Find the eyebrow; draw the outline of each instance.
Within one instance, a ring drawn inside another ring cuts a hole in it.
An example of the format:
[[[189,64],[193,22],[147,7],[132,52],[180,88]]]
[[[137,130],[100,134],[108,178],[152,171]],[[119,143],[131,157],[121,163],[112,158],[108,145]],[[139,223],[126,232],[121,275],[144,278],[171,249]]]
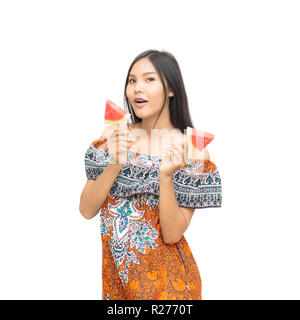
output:
[[[147,72],[143,73],[143,75],[150,74],[156,74],[156,72]],[[133,74],[129,74],[129,76],[131,76],[135,77],[135,75]]]

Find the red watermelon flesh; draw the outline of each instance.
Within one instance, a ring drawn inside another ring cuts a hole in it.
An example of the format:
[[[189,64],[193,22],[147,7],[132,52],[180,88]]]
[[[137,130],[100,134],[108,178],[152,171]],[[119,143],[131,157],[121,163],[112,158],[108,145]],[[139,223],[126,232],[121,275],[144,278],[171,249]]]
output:
[[[187,127],[187,129],[185,135],[186,140],[188,144],[188,148],[190,149],[191,148],[192,149],[192,153],[196,153],[201,151],[214,139],[214,135],[210,133],[195,129],[196,128]]]
[[[117,124],[123,122],[124,122],[130,119],[130,114],[111,101],[107,99],[105,111],[104,122],[106,124]]]

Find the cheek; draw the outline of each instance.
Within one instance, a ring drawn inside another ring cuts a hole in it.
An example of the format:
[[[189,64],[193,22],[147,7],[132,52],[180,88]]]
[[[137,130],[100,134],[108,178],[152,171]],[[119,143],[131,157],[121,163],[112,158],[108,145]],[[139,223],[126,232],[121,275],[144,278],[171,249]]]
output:
[[[164,97],[164,92],[162,87],[160,86],[156,86],[152,88],[151,87],[151,92],[152,100],[156,102],[156,103],[161,102],[162,104]]]
[[[131,91],[127,85],[126,90],[126,95],[129,97],[131,95]]]

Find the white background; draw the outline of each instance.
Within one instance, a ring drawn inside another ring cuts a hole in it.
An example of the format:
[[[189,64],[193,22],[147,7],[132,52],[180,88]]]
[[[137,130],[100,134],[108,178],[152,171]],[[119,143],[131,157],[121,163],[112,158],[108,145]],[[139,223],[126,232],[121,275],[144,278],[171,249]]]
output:
[[[79,198],[86,181],[84,166],[84,154],[89,144],[99,137],[104,128],[103,120],[105,103],[107,98],[122,106],[125,79],[130,63],[140,53],[148,49],[167,50],[175,56],[181,68],[189,101],[193,123],[196,128],[213,133],[216,139],[207,147],[212,161],[217,165],[222,179],[223,197],[222,208],[197,209],[185,235],[198,265],[203,284],[203,299],[300,299],[299,216],[299,129],[300,45],[299,1],[173,1],[0,1],[0,70],[1,146],[0,299],[101,299],[101,251],[100,216],[87,220],[79,213]]]

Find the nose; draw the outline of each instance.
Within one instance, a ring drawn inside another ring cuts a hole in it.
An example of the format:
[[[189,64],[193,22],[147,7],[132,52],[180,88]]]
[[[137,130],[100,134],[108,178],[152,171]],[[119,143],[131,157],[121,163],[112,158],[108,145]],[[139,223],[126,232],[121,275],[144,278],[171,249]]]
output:
[[[135,85],[135,92],[137,93],[138,92],[142,92],[143,86],[141,82],[137,81]]]

